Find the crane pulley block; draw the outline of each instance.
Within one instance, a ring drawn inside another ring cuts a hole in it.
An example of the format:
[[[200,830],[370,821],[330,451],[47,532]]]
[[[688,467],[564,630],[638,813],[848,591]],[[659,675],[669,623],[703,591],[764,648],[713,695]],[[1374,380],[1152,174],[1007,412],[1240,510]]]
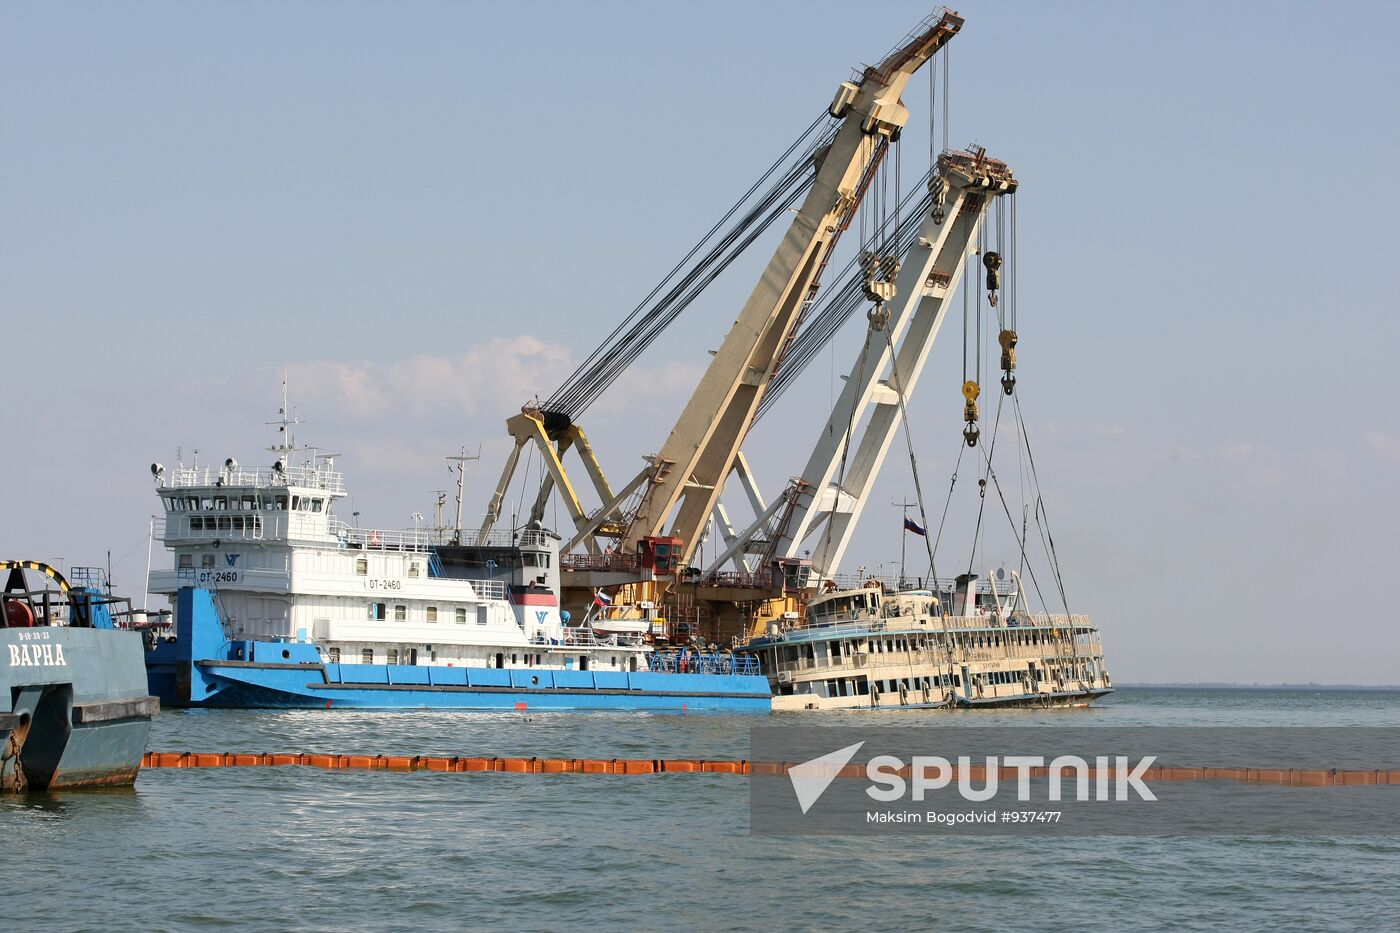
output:
[[[993,251],[987,251],[983,257],[983,264],[986,270],[986,288],[989,293],[991,305],[995,307],[997,303],[997,293],[1000,288],[1000,270],[1003,261],[1000,253]]]
[[[998,341],[1002,349],[1000,364],[1001,369],[1008,371],[1014,370],[1016,366],[1016,355],[1015,348],[1018,342],[1018,336],[1015,330],[1005,329],[999,333]]]
[[[1013,394],[1016,381],[1015,372],[1017,359],[1015,350],[1018,340],[1018,336],[1015,330],[1003,329],[998,336],[998,341],[1002,349],[1000,364],[1003,374],[1001,382],[1004,393],[1009,396]]]

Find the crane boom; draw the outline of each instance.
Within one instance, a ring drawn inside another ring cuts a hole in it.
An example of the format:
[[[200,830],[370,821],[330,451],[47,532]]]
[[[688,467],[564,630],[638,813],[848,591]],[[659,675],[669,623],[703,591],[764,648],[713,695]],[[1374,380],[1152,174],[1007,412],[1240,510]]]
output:
[[[961,29],[963,18],[946,10],[922,23],[922,28],[876,66],[866,68],[859,81],[842,83],[830,113],[843,121],[828,149],[818,155],[815,179],[799,211],[658,455],[659,466],[646,490],[623,543],[630,552],[646,537],[661,535],[674,513],[670,535],[683,540],[681,560],[688,561],[710,516],[786,344],[810,300],[813,287],[842,229],[857,207],[871,173],[891,138],[897,138],[909,115],[899,99],[910,77]]]

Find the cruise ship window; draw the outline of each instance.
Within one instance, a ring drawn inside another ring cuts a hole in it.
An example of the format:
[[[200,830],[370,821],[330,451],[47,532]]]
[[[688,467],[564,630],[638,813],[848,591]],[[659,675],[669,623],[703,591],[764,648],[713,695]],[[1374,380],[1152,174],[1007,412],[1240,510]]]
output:
[[[406,606],[402,605],[395,605],[395,621],[406,621]]]
[[[426,610],[426,621],[432,623],[438,622],[438,611],[436,606],[429,606]]]
[[[466,624],[466,608],[457,608],[455,613],[456,617],[456,624]]]
[[[356,559],[355,571],[357,575],[366,576],[368,571],[368,561],[364,558]]]
[[[367,664],[373,664],[373,653],[372,649],[367,648],[362,650],[362,663]]]

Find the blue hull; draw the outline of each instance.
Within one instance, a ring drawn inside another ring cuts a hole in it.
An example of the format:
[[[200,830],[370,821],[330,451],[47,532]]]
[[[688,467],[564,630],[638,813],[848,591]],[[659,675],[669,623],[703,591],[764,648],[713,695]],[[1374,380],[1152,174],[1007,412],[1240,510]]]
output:
[[[226,640],[207,590],[181,589],[178,599],[175,643],[162,642],[146,655],[149,690],[168,706],[234,708],[524,710],[770,711],[771,690],[763,675],[476,668],[396,665],[323,664],[315,647],[309,644]]]

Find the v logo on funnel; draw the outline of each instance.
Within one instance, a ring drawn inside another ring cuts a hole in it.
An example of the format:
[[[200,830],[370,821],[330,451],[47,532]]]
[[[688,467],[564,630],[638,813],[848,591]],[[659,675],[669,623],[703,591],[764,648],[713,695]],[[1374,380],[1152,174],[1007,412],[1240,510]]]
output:
[[[863,745],[863,741],[791,767],[787,771],[803,814],[807,813],[822,795],[842,769]]]

